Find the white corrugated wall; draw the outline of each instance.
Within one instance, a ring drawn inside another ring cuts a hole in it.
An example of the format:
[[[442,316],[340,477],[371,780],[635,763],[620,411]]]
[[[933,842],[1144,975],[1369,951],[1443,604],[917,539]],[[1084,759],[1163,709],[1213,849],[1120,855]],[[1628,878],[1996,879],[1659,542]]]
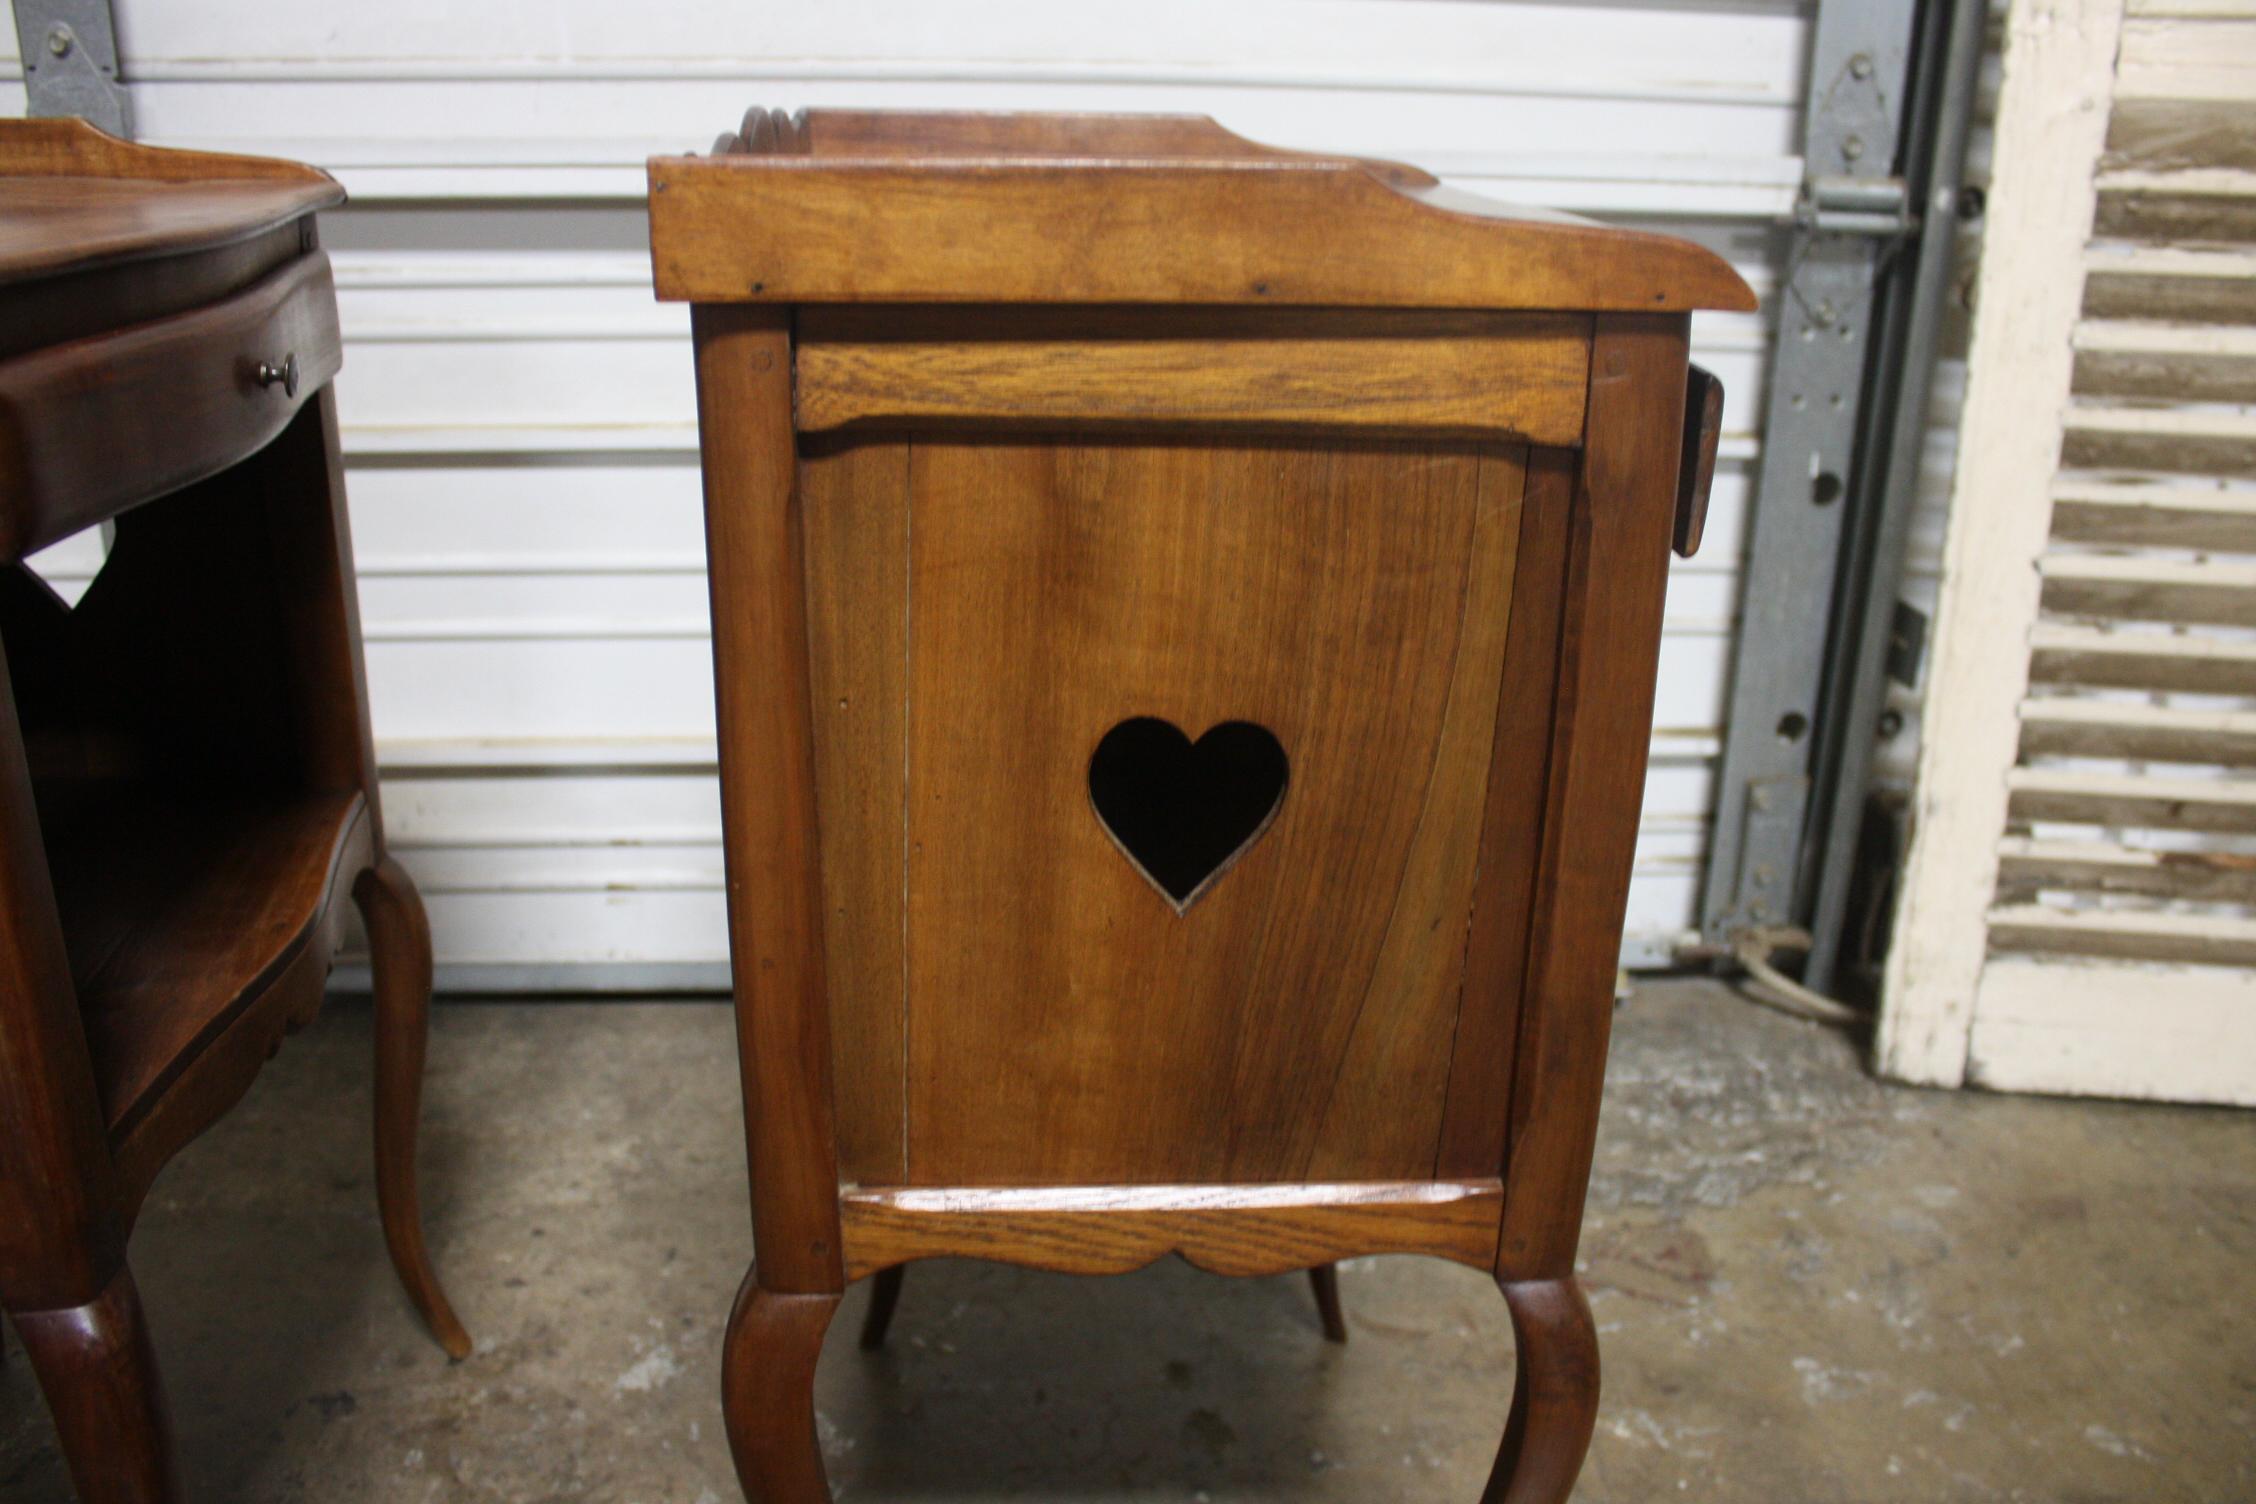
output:
[[[1795,187],[1807,18],[1792,4],[1543,5],[1435,0],[1178,0],[1066,5],[889,0],[830,5],[662,4],[305,0],[115,0],[123,67],[144,141],[302,158],[339,176],[353,202],[323,222],[339,282],[347,361],[338,384],[387,822],[431,906],[441,963],[455,982],[718,983],[726,947],[687,313],[650,298],[642,198],[648,153],[703,149],[749,105],[1194,111],[1277,145],[1402,158],[1472,190],[1694,236],[1724,251],[1768,301]],[[1658,961],[1690,925],[1710,809],[1769,318],[1699,314],[1694,357],[1723,376],[1730,396],[1707,548],[1672,574],[1654,755],[1629,920],[1631,962]],[[0,59],[0,112],[22,113],[20,70]]]

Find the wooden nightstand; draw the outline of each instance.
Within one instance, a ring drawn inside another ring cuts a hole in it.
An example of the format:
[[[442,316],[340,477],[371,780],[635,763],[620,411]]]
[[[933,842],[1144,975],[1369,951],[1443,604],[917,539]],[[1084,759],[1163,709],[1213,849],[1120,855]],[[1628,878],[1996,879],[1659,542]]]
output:
[[[1713,380],[1687,366],[1689,310],[1754,306],[1738,276],[1700,247],[1452,196],[1414,168],[1264,149],[1196,118],[754,113],[711,155],[650,164],[657,293],[694,303],[734,960],[757,1252],[729,1332],[724,1402],[743,1486],[766,1504],[827,1499],[810,1395],[820,1339],[847,1282],[875,1275],[878,1333],[907,1260],[972,1255],[1094,1275],[1176,1253],[1221,1274],[1278,1273],[1368,1253],[1426,1253],[1492,1272],[1510,1305],[1522,1363],[1491,1500],[1561,1500],[1572,1485],[1596,1415],[1597,1341],[1573,1275],[1644,776],[1669,547],[1697,542],[1718,412]]]
[[[451,1356],[470,1351],[423,1248],[413,1167],[431,971],[430,940],[417,893],[383,846],[332,387],[341,352],[331,274],[315,239],[315,212],[343,198],[325,174],[283,161],[139,148],[72,121],[0,121],[0,553],[0,917],[0,1297],[38,1371],[82,1500],[147,1504],[179,1493],[157,1370],[124,1253],[137,1211],[162,1164],[237,1102],[284,1036],[317,1012],[350,893],[366,916],[376,976],[376,1183],[389,1250],[409,1295]],[[108,560],[75,608],[22,564],[29,553],[95,524],[115,520]]]

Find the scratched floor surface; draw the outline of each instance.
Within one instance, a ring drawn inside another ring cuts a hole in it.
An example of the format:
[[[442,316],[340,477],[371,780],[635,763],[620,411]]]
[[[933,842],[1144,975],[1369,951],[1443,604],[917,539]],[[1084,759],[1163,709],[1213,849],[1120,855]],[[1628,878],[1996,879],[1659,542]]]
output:
[[[2256,1494],[2256,1114],[1911,1092],[1874,1085],[1839,1038],[1741,1003],[1713,983],[1647,984],[1622,1011],[1584,1253],[1605,1355],[1606,1402],[1578,1501],[2224,1500]],[[368,1017],[343,1000],[280,1056],[247,1102],[161,1179],[134,1244],[196,1499],[208,1504],[554,1501],[673,1504],[735,1500],[717,1412],[717,1341],[748,1247],[730,1023],[715,1004],[447,1005],[437,1016],[427,1103],[427,1181],[436,1249],[479,1350],[453,1367],[422,1339],[386,1271],[364,1164]],[[817,1397],[835,1488],[843,1500],[1476,1500],[1511,1386],[1509,1325],[1491,1285],[1456,1267],[1385,1259],[1343,1272],[1353,1342],[1326,1347],[1299,1279],[1223,1282],[1171,1262],[1120,1280],[1081,1281],[963,1263],[913,1272],[888,1354],[855,1351],[856,1293],[835,1326]],[[20,1351],[0,1371],[0,1500],[40,1504],[68,1498]]]

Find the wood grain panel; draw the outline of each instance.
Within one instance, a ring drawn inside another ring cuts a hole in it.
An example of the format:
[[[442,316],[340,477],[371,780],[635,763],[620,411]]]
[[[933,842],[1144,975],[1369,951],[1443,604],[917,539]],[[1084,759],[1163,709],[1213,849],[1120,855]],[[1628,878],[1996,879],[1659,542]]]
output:
[[[1342,1081],[1393,1082],[1395,1091],[1336,1094],[1328,1100],[1312,1157],[1301,1173],[1310,1180],[1341,1181],[1376,1177],[1388,1167],[1414,1163],[1436,1143],[1448,1087],[1452,1042],[1460,1027],[1468,934],[1481,855],[1482,824],[1504,675],[1498,673],[1511,617],[1526,466],[1524,450],[1483,458],[1462,629],[1435,767],[1396,902],[1340,1068]]]
[[[1392,1081],[1341,1073],[1411,862],[1421,811],[1462,797],[1435,787],[1440,750],[1453,682],[1501,672],[1491,632],[1470,639],[1487,664],[1457,664],[1476,549],[1506,546],[1500,530],[1477,536],[1481,462],[1475,453],[1380,445],[1331,451],[1272,444],[1000,444],[918,445],[912,467],[909,954],[910,1180],[911,1185],[1191,1182],[1292,1179],[1304,1171],[1326,1112],[1431,1114]],[[1291,762],[1290,783],[1272,826],[1183,916],[1119,852],[1093,815],[1085,777],[1092,748],[1112,725],[1134,715],[1166,718],[1194,738],[1227,719],[1253,720],[1278,736]],[[1388,1003],[1407,1017],[1454,1004],[1454,974]],[[1393,1179],[1431,1173],[1431,1140],[1413,1160],[1372,1171]]]
[[[1528,456],[1517,574],[1482,826],[1480,876],[1467,937],[1458,1032],[1453,1042],[1446,1108],[1434,1173],[1447,1177],[1489,1173],[1503,1164],[1515,1054],[1521,1019],[1537,861],[1540,848],[1552,734],[1552,707],[1575,467],[1572,453],[1539,449]]]
[[[801,465],[816,756],[816,781],[825,901],[825,936],[841,1176],[848,1181],[874,1185],[899,1184],[904,1174],[904,815],[909,449],[904,443],[854,444]]]
[[[1498,1180],[1479,1181],[1232,1186],[1198,1185],[1102,1186],[988,1190],[956,1188],[847,1193],[841,1211],[849,1280],[913,1259],[940,1256],[984,1257],[1083,1275],[1131,1271],[1172,1252],[1213,1273],[1257,1276],[1310,1267],[1352,1255],[1416,1252],[1486,1269],[1493,1258],[1503,1196]]]
[[[1569,315],[1398,314],[1292,315],[1267,310],[1121,315],[1031,321],[1025,318],[902,316],[864,309],[807,317],[797,352],[796,401],[802,431],[889,420],[1004,420],[1015,424],[1224,422],[1240,428],[1312,426],[1569,444],[1579,442],[1587,371],[1588,319]]]

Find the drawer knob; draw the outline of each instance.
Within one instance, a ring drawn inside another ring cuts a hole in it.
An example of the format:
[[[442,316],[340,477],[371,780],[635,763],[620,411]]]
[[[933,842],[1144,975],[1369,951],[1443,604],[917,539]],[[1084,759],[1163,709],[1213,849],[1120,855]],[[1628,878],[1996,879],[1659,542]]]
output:
[[[280,383],[288,397],[295,398],[299,384],[298,364],[294,351],[287,354],[280,365],[261,361],[255,371],[257,382],[264,388]]]

